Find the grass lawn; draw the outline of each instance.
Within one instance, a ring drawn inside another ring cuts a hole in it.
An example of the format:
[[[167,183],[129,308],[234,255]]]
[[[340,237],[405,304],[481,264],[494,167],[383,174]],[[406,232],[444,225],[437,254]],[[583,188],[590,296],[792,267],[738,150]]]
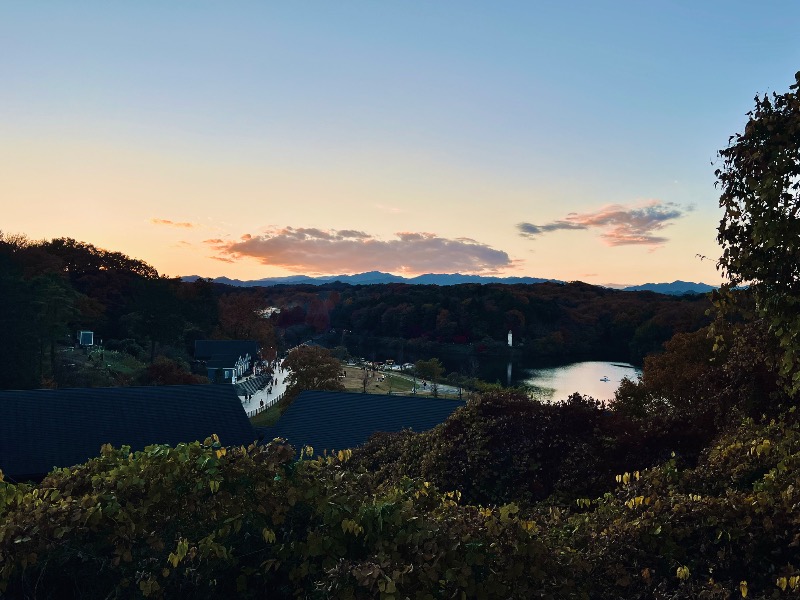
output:
[[[412,395],[411,391],[414,384],[413,379],[408,376],[402,376],[387,372],[379,371],[369,378],[366,393],[379,394],[398,393],[402,395]],[[342,381],[347,391],[360,393],[364,390],[362,380],[364,371],[358,367],[344,366],[343,369],[346,373],[346,377]],[[421,380],[417,379],[417,395],[429,395],[429,389],[424,389],[419,385]],[[438,397],[457,397],[457,395],[440,393]],[[379,381],[380,377],[384,377],[384,381]]]
[[[114,351],[105,350],[103,358],[107,369],[114,372],[129,376],[134,376],[145,370],[147,366],[144,362],[138,360],[127,353]]]
[[[132,385],[146,369],[147,365],[126,353],[109,350],[101,351],[97,349],[93,349],[89,352],[67,346],[59,349],[59,358],[63,372],[61,378],[63,383],[68,387],[101,387],[125,385]]]
[[[280,411],[278,405],[273,405],[264,411],[250,418],[250,422],[254,426],[262,427],[267,426],[274,426],[277,422],[280,416]]]
[[[410,376],[402,376],[389,372],[379,371],[375,373],[370,372],[370,376],[367,387],[366,392],[372,394],[386,394],[391,393],[411,396],[414,382]],[[363,378],[364,370],[358,367],[343,365],[342,368],[346,375],[341,381],[345,387],[345,391],[355,393],[361,393],[363,389]],[[280,412],[277,406],[273,406],[249,419],[253,426],[275,426],[280,416]],[[430,396],[430,390],[421,388],[417,380],[417,394],[421,396]],[[440,393],[439,397],[457,398],[457,395]]]
[[[366,388],[367,393],[384,394],[391,392],[411,393],[413,382],[388,372],[380,372],[374,373],[370,371],[370,377]],[[364,371],[357,367],[346,366],[342,368],[346,372],[346,377],[341,380],[347,391],[359,392],[363,391],[363,380]]]

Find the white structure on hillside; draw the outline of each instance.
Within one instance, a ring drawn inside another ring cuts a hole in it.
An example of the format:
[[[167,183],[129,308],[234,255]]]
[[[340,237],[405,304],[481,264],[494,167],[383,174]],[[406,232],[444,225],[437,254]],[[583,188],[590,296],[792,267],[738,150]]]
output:
[[[93,331],[86,331],[82,330],[77,332],[77,337],[78,346],[83,347],[88,347],[94,345],[93,338]]]

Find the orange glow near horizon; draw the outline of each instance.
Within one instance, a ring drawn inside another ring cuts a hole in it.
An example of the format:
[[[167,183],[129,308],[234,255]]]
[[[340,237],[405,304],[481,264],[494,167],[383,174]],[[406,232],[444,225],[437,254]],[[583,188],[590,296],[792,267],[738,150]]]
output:
[[[603,7],[585,1],[579,6],[511,4],[501,10],[485,5],[452,6],[371,4],[343,5],[312,1],[313,11],[287,4],[251,3],[232,9],[219,5],[111,4],[90,0],[80,5],[17,3],[5,9],[0,70],[0,195],[4,208],[0,230],[36,238],[70,237],[147,261],[163,274],[252,279],[299,274],[349,274],[374,270],[409,276],[435,271],[625,284],[687,280],[718,284],[716,229],[721,216],[710,159],[744,123],[754,93],[788,88],[798,60],[795,24],[800,7],[783,7],[779,22],[756,5],[731,8],[721,29],[713,12],[694,5]]]

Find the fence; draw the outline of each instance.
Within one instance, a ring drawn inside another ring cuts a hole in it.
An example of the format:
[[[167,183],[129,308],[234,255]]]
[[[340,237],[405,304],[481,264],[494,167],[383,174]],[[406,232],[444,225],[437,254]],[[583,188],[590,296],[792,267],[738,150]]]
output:
[[[264,406],[260,406],[252,410],[246,411],[247,417],[250,418],[264,411],[273,406],[282,399],[285,394],[285,391],[280,394],[270,399],[265,402]]]

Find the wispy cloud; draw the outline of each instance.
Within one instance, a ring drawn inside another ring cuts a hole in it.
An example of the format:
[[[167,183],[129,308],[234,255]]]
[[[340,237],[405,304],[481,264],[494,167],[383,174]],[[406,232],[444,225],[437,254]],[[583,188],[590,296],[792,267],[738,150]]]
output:
[[[668,238],[656,234],[689,211],[673,203],[664,203],[657,200],[652,200],[638,206],[608,205],[595,212],[581,213],[570,213],[564,219],[541,225],[524,222],[518,224],[517,228],[521,236],[534,239],[546,233],[559,230],[582,230],[595,229],[601,231],[600,236],[603,241],[610,246],[630,245],[641,245],[658,246],[667,242]]]
[[[468,238],[450,239],[431,233],[397,232],[394,239],[384,240],[361,231],[286,227],[258,235],[244,235],[236,242],[210,238],[204,242],[216,251],[219,260],[246,258],[252,258],[268,265],[281,267],[294,272],[339,274],[376,270],[413,274],[433,272],[487,273],[512,266],[513,262],[505,252]]]
[[[587,225],[579,223],[575,223],[563,220],[562,220],[542,225],[536,225],[526,222],[520,223],[516,226],[524,237],[534,237],[542,234],[543,233],[559,230],[589,229]]]
[[[196,224],[189,222],[177,222],[165,219],[151,218],[150,220],[151,224],[168,226],[182,228],[193,228],[197,226]]]

